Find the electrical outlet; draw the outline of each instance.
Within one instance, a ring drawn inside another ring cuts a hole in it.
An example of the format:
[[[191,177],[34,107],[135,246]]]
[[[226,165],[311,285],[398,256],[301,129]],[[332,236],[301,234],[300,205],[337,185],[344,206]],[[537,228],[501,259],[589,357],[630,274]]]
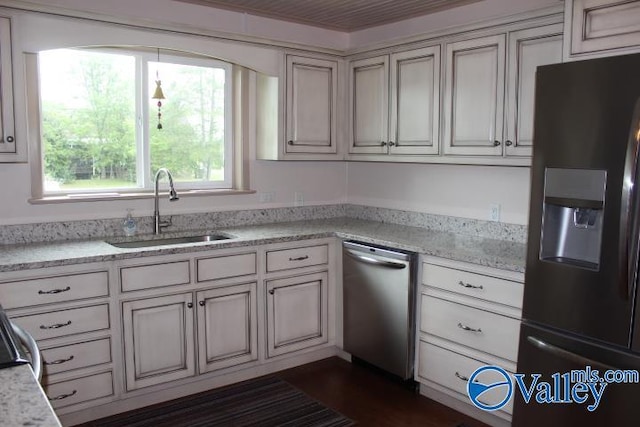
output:
[[[295,192],[294,195],[294,206],[298,207],[300,206],[304,206],[304,196],[302,192]]]
[[[262,203],[266,203],[273,202],[275,198],[275,192],[263,192],[259,193],[259,202]]]
[[[490,203],[489,214],[489,220],[492,221],[499,222],[500,220],[501,207],[500,204],[496,203],[492,203],[491,205]]]

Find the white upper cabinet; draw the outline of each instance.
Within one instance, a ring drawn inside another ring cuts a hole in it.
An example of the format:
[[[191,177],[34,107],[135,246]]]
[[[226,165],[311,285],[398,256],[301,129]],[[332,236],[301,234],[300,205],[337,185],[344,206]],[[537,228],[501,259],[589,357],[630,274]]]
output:
[[[439,119],[440,47],[436,46],[353,61],[350,66],[351,82],[352,130],[350,153],[359,154],[417,155],[438,153]]]
[[[506,36],[502,34],[446,44],[446,65],[444,109],[444,153],[456,155],[502,155],[505,57],[506,49]]]
[[[317,154],[330,153],[337,154],[337,134],[336,129],[337,107],[337,83],[338,65],[336,61],[287,55],[287,75],[286,82],[287,86],[286,107],[286,138],[285,153],[312,153]]]
[[[567,36],[565,41],[566,53],[567,58],[588,54],[594,56],[629,53],[640,51],[640,0],[565,0],[565,32]]]
[[[538,66],[562,62],[562,24],[557,24],[548,26],[516,31],[509,34],[507,96],[507,117],[505,131],[504,152],[506,156],[532,156],[536,70]]]
[[[0,162],[5,161],[13,161],[18,160],[14,158],[17,153],[14,124],[14,108],[13,89],[12,68],[11,45],[11,23],[9,18],[0,17]]]
[[[391,103],[389,142],[389,154],[437,154],[439,145],[440,79],[440,48],[438,46],[398,53],[391,55],[390,72]]]
[[[383,154],[387,153],[388,131],[388,111],[389,88],[388,84],[389,68],[389,55],[380,56],[351,62],[350,69],[351,81],[352,131],[350,152],[362,154]]]
[[[535,94],[536,67],[562,62],[562,24],[554,24],[513,31],[508,33],[451,43],[446,46],[446,67],[444,111],[444,153],[448,155],[505,157],[515,159],[532,155]],[[500,159],[506,164],[517,160]]]

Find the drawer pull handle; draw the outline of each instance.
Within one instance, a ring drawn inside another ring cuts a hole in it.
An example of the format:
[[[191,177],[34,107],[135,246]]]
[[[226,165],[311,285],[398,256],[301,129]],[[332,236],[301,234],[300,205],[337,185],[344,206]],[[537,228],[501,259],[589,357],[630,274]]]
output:
[[[45,360],[43,363],[45,365],[57,365],[61,364],[74,360],[74,356],[72,354],[71,356],[65,359],[60,359],[49,362]]]
[[[459,281],[458,284],[463,287],[473,289],[483,289],[483,286],[481,285],[473,285],[468,283],[462,282],[464,281]]]
[[[469,378],[465,376],[460,374],[460,373],[456,371],[455,374],[456,377],[462,381],[467,382],[468,382]]]
[[[47,291],[39,290],[38,293],[39,295],[52,294],[56,294],[69,291],[70,290],[71,290],[70,286],[65,287],[67,288],[61,289],[55,289]]]
[[[40,329],[45,330],[52,329],[56,329],[68,326],[72,324],[72,321],[70,320],[65,323],[60,323],[52,325],[46,326],[47,325],[42,325],[41,324]]]
[[[302,261],[308,259],[309,257],[308,255],[304,255],[304,256],[293,258],[292,259],[290,256],[289,261]]]
[[[460,324],[459,322],[457,326],[461,329],[472,332],[480,333],[482,332],[481,328],[479,328],[475,329],[461,323]]]
[[[77,390],[73,390],[71,393],[63,394],[59,395],[55,397],[49,398],[50,401],[55,401],[62,400],[75,395],[76,393],[77,395]]]

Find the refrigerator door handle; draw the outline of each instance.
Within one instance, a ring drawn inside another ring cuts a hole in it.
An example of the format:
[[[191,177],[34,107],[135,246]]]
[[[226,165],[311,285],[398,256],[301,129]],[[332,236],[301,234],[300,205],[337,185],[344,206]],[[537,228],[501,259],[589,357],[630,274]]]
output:
[[[626,154],[621,200],[621,213],[619,235],[619,288],[621,296],[626,300],[630,299],[633,285],[635,280],[638,251],[638,243],[639,226],[638,219],[640,203],[637,199],[639,193],[635,187],[640,183],[638,179],[638,167],[640,152],[640,99],[637,99],[634,109]]]
[[[527,341],[539,349],[543,351],[564,359],[581,365],[590,366],[594,365],[613,370],[618,370],[616,368],[606,364],[580,355],[560,347],[548,343],[534,336],[527,336]]]

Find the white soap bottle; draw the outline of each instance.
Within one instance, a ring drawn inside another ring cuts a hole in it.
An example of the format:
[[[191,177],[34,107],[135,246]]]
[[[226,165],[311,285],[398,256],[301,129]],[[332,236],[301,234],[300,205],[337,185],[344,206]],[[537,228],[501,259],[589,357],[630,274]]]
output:
[[[132,215],[132,213],[133,209],[127,209],[127,215],[124,221],[123,222],[123,230],[125,235],[129,237],[135,235],[137,230],[137,225],[135,220]]]

